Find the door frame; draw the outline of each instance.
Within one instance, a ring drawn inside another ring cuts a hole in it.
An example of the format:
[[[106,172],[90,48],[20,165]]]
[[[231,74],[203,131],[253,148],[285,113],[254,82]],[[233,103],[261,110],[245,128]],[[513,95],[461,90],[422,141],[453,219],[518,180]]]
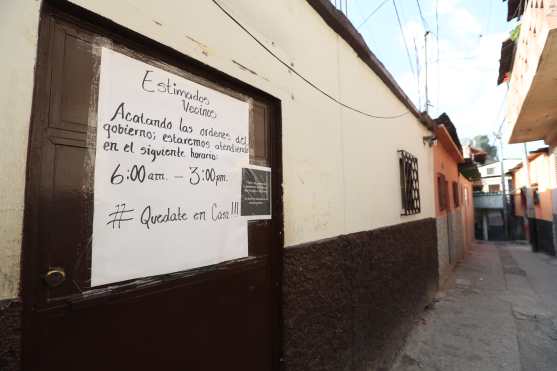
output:
[[[282,125],[281,100],[240,80],[151,39],[81,7],[62,0],[44,0],[40,14],[39,35],[37,46],[37,63],[35,71],[34,86],[27,159],[24,218],[22,245],[21,284],[21,296],[23,301],[22,364],[32,358],[36,340],[31,338],[33,313],[37,300],[37,292],[43,272],[39,272],[45,249],[40,246],[38,235],[39,229],[40,197],[39,193],[41,168],[40,163],[42,144],[41,123],[46,119],[44,106],[50,103],[44,101],[44,93],[48,86],[43,82],[47,73],[45,60],[49,57],[49,33],[45,28],[44,16],[52,16],[74,24],[108,38],[144,55],[188,72],[223,88],[253,97],[268,105],[271,109],[270,141],[271,161],[272,207],[273,213],[272,244],[270,249],[271,299],[270,307],[272,360],[272,369],[279,371],[282,354],[282,276],[284,245],[284,229],[282,175]],[[95,296],[94,300],[104,300],[112,295],[109,291]]]

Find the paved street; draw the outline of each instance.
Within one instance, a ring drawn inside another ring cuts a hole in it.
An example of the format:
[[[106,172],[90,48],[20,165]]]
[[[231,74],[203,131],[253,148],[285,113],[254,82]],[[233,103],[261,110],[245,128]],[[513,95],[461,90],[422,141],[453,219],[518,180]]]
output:
[[[478,243],[460,265],[450,283],[438,296],[437,300],[418,322],[393,370],[399,371],[422,370],[472,370],[476,371],[509,370],[535,371],[540,370],[557,370],[557,259],[541,254],[532,254],[528,245],[505,243]]]

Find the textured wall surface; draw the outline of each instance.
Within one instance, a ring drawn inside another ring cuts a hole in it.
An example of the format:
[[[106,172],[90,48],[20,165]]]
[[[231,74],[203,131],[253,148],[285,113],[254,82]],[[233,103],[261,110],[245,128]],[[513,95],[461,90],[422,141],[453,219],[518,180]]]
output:
[[[336,370],[356,371],[361,370],[383,370],[388,368],[412,326],[414,317],[429,303],[437,288],[438,275],[435,219],[426,219],[370,231],[351,234],[285,249],[284,261],[283,304],[284,332],[284,360],[285,370]]]
[[[0,85],[6,88],[0,90],[0,115],[2,119],[0,126],[0,146],[2,150],[0,161],[2,172],[0,181],[0,299],[8,299],[17,297],[18,292],[25,182],[27,151],[33,87],[34,69],[37,50],[38,24],[40,1],[2,1],[0,5],[0,48],[3,52],[0,61]]]
[[[465,223],[462,207],[455,211],[441,215],[436,218],[437,239],[437,248],[439,272],[439,284],[441,285],[445,282],[456,263],[462,259],[465,253],[466,238]]]
[[[448,215],[444,214],[436,217],[437,244],[438,263],[439,273],[439,284],[442,285],[447,278],[451,270],[450,260],[449,256],[447,216]]]
[[[21,315],[22,309],[21,305],[18,301],[8,300],[0,300],[0,371],[14,371],[19,370],[21,351]]]
[[[451,213],[450,221],[451,225],[451,241],[453,245],[454,259],[453,264],[457,262],[463,258],[464,254],[464,229],[463,218],[461,208]]]

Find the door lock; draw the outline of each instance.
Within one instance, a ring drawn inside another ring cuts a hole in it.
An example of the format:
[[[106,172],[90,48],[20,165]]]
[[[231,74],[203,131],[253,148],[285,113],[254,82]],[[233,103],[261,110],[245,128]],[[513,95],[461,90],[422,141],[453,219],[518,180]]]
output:
[[[66,274],[63,268],[51,268],[46,274],[44,278],[44,279],[46,283],[49,287],[54,288],[59,286],[64,282],[66,278]]]

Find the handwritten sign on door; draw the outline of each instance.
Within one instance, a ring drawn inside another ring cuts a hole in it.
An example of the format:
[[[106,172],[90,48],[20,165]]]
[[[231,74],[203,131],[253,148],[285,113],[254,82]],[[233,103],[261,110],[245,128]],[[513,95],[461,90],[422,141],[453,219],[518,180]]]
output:
[[[91,285],[95,286],[131,279],[174,272],[248,256],[247,223],[241,212],[242,168],[249,166],[249,104],[233,97],[109,49],[103,47],[100,70],[94,185],[94,205]]]

